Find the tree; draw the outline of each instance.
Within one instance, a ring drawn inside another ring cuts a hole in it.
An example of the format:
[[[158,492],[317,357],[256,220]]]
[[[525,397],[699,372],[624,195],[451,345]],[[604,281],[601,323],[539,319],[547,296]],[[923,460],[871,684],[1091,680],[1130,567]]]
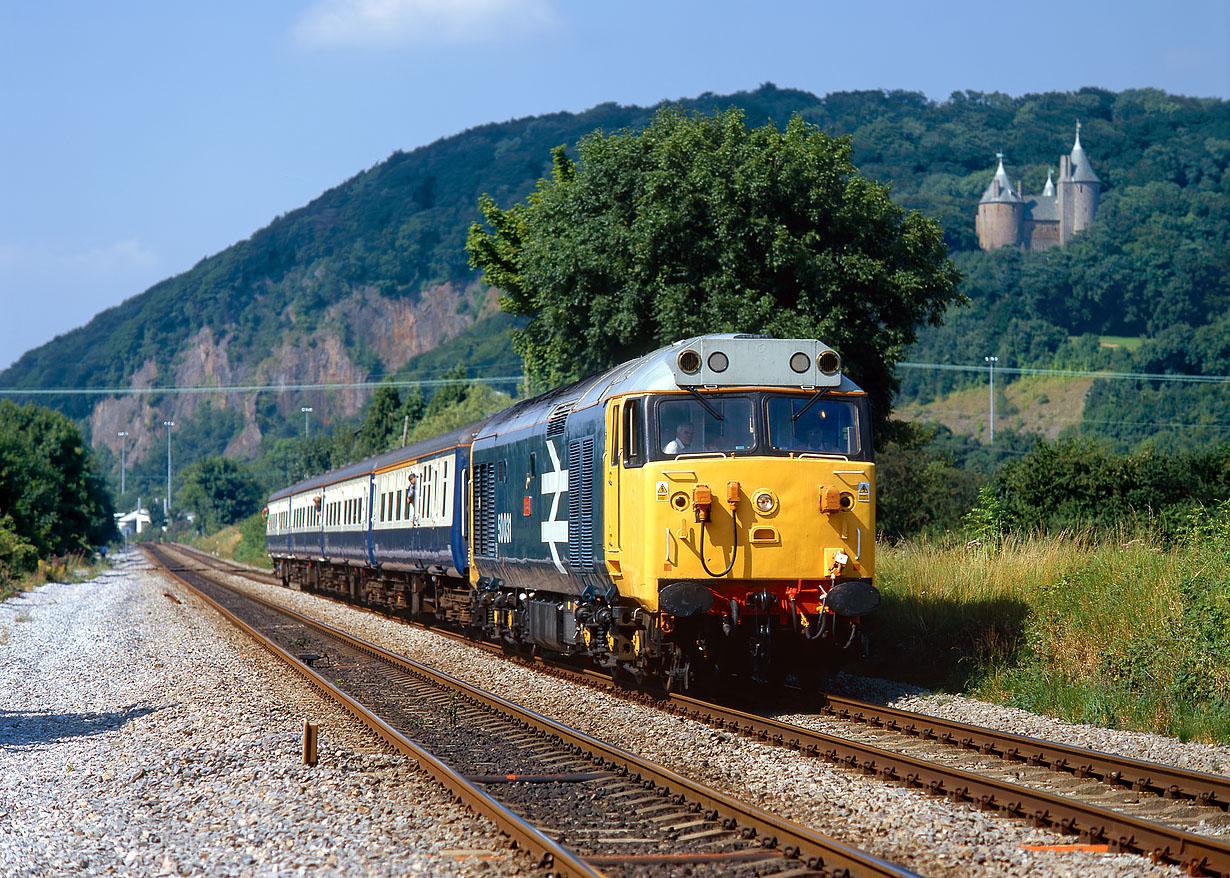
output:
[[[60,413],[31,404],[19,406],[9,400],[0,401],[0,515],[15,547],[26,543],[41,558],[77,550],[89,550],[110,540],[115,534],[112,502],[104,481],[98,473],[91,454],[76,426]]]
[[[421,417],[434,417],[445,410],[463,404],[473,388],[467,381],[468,371],[464,363],[459,363],[443,376],[443,381],[435,392]]]
[[[364,422],[356,433],[355,453],[361,457],[375,454],[388,450],[395,428],[400,435],[400,420],[398,412],[402,405],[399,393],[394,386],[383,384],[375,390],[367,407]]]
[[[199,527],[205,531],[214,531],[235,523],[252,514],[260,504],[261,491],[254,476],[244,467],[230,458],[217,456],[199,460],[183,472],[183,485],[178,494],[178,503],[196,513]]]
[[[668,107],[658,111],[643,132],[593,133],[580,142],[575,163],[561,146],[554,151],[554,171],[525,202],[504,210],[484,195],[479,204],[490,230],[473,224],[466,244],[472,265],[484,271],[484,280],[502,291],[501,307],[530,321],[513,336],[531,387],[540,389],[569,381],[679,339],[710,332],[744,332],[822,339],[841,353],[850,375],[867,389],[879,419],[885,418],[896,386],[893,369],[922,322],[938,323],[946,305],[957,300],[958,272],[948,259],[938,223],[915,212],[906,213],[890,200],[888,187],[864,178],[851,163],[851,140],[833,137],[795,116],[783,131],[771,124],[749,130],[739,109],[707,117]]]

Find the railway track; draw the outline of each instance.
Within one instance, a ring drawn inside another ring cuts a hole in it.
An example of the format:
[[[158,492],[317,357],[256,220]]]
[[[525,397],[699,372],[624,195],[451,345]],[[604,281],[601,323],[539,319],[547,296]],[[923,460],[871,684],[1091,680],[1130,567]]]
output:
[[[818,708],[833,717],[888,733],[888,737],[930,744],[934,752],[925,757],[905,753],[900,741],[891,747],[782,722],[760,714],[677,695],[632,693],[600,675],[552,664],[548,670],[625,697],[634,697],[709,725],[803,752],[826,761],[995,812],[1080,837],[1083,844],[1105,846],[1106,850],[1133,852],[1181,865],[1192,874],[1230,875],[1230,844],[1174,824],[1225,821],[1230,797],[1230,779],[1065,745],[833,696],[825,696]],[[1118,809],[1150,811],[1150,799],[1176,806],[1186,802],[1188,811],[1173,806],[1170,825],[1090,801],[1107,798],[1082,783],[1080,793],[1066,791],[1062,794],[1045,789],[1048,774],[1100,785],[1107,791],[1129,791],[1146,804],[1119,802]],[[984,763],[974,770],[944,763],[943,750],[978,755]],[[1031,769],[1033,788],[1020,774],[1012,766]]]
[[[906,878],[916,873],[852,848],[672,772],[420,664],[216,581],[200,568],[190,569],[159,548],[149,550],[155,561],[370,727],[543,861],[552,872],[565,875],[638,874],[670,875],[887,876]]]

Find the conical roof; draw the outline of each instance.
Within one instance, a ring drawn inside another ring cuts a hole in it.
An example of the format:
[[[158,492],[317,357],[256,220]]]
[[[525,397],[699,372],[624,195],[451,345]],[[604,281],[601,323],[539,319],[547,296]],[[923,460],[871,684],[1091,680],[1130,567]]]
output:
[[[1004,169],[1002,153],[996,153],[999,160],[997,172],[981,198],[979,203],[1021,203],[1021,196],[1012,189],[1010,181]]]
[[[1070,155],[1071,171],[1072,182],[1101,184],[1100,179],[1093,170],[1080,142],[1080,123],[1077,121],[1075,143]]]
[[[1056,193],[1055,187],[1052,178],[1052,169],[1048,168],[1048,178],[1042,193],[1042,197],[1054,197]]]

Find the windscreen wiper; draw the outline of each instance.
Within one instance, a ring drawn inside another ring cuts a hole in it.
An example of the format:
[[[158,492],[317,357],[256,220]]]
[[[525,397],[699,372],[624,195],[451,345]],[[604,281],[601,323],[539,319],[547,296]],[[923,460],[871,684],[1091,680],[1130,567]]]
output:
[[[711,405],[711,403],[698,393],[694,387],[688,386],[684,388],[695,397],[712,417],[719,421],[725,420],[723,415]]]
[[[816,392],[805,405],[797,412],[792,414],[791,417],[792,423],[797,421],[800,417],[822,397],[825,392],[824,390]]]

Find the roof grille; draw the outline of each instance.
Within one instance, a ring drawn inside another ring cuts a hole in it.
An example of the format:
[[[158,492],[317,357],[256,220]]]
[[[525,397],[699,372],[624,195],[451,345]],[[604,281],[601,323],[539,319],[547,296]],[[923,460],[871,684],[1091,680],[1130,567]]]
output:
[[[552,410],[548,418],[548,423],[546,435],[549,437],[560,435],[564,433],[566,419],[577,401],[573,400],[556,405]]]

